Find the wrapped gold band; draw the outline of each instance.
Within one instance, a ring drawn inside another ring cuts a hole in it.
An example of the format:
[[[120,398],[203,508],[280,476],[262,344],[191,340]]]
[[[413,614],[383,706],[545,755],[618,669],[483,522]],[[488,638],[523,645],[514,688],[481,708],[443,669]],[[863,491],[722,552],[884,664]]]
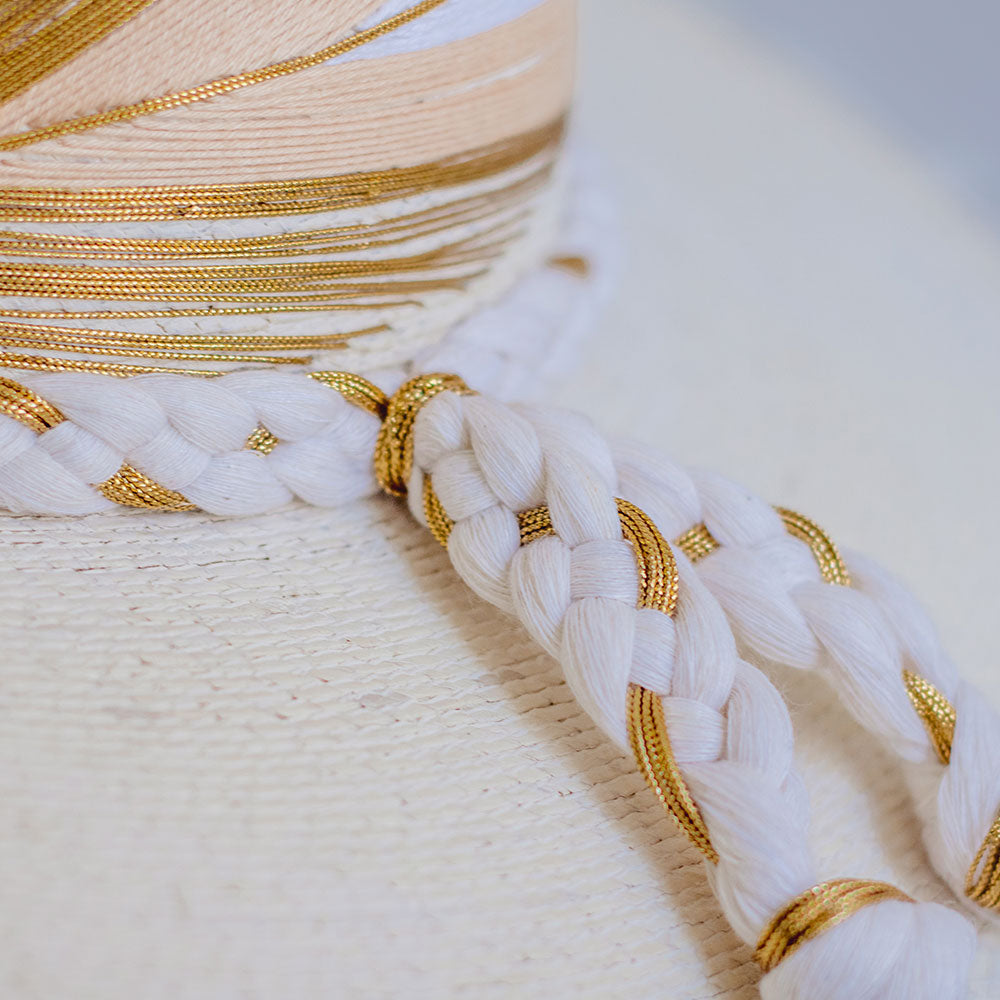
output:
[[[804,943],[842,922],[865,906],[891,900],[913,903],[913,899],[892,885],[882,882],[858,879],[838,879],[817,884],[796,897],[777,913],[764,929],[758,941],[754,956],[763,971],[768,973]]]
[[[102,222],[261,218],[366,207],[435,190],[469,184],[492,177],[545,155],[544,170],[561,144],[567,122],[564,115],[549,124],[469,152],[418,165],[316,178],[203,185],[166,185],[151,187],[94,188],[85,190],[50,188],[0,188],[0,221],[35,222]]]

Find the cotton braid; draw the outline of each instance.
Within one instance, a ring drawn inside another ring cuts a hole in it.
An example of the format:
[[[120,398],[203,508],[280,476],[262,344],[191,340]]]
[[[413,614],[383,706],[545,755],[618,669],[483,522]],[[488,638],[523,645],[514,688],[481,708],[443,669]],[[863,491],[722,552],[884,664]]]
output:
[[[912,595],[875,562],[850,550],[844,555],[851,586],[832,586],[823,580],[810,547],[788,533],[779,513],[741,487],[713,473],[687,471],[636,445],[622,445],[616,455],[622,493],[650,510],[674,537],[703,524],[716,547],[696,562],[698,574],[723,607],[740,641],[757,656],[797,668],[822,670],[849,712],[907,763],[907,778],[922,822],[924,839],[934,866],[958,897],[982,917],[997,918],[996,891],[970,900],[970,866],[994,830],[1000,804],[1000,720],[980,692],[963,680],[942,648],[930,619]],[[930,683],[953,707],[956,721],[948,765],[943,766],[929,731],[908,695],[904,671]]]
[[[759,671],[740,659],[722,610],[685,557],[677,552],[681,589],[675,619],[636,606],[637,571],[630,545],[623,540],[614,496],[623,492],[606,445],[582,421],[556,412],[516,411],[486,397],[442,392],[425,404],[416,420],[408,501],[413,515],[424,524],[427,480],[448,522],[447,550],[455,569],[478,595],[518,618],[538,642],[560,661],[572,692],[600,727],[623,748],[627,745],[626,702],[630,684],[638,684],[660,695],[676,760],[704,818],[720,861],[707,869],[726,917],[743,940],[755,945],[776,913],[817,881],[806,838],[807,807],[792,765],[792,727],[781,697]],[[760,987],[765,998],[913,1000],[962,996],[974,938],[969,923],[943,906],[889,900],[859,910],[838,926],[806,941],[765,976]],[[522,546],[518,513],[546,504],[554,532]]]

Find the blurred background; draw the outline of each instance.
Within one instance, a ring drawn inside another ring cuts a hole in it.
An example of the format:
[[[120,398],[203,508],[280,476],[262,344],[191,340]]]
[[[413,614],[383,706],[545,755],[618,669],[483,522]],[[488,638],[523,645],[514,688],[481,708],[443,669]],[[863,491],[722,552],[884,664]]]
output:
[[[1000,556],[995,500],[1000,494],[1000,139],[998,135],[1000,6],[980,0],[615,0],[581,0],[580,100],[576,124],[602,162],[622,214],[623,270],[614,300],[560,401],[590,413],[604,430],[643,439],[690,465],[719,469],[764,497],[813,515],[843,546],[867,551],[893,569],[930,609],[960,668],[1000,705],[994,638]]]
[[[1000,225],[1000,63],[996,55],[1000,29],[1000,6],[990,0],[845,0],[818,2],[795,0],[702,0],[703,6],[735,22],[836,93],[904,144],[995,226]]]

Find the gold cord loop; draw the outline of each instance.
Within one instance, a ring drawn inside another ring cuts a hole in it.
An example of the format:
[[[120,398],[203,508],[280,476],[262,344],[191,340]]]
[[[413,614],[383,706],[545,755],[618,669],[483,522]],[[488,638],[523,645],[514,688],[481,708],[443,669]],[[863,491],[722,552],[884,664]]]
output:
[[[1000,814],[994,821],[975,857],[966,878],[965,890],[968,897],[984,908],[1000,910]]]
[[[375,473],[378,484],[388,494],[399,497],[406,495],[413,457],[412,432],[417,415],[425,404],[441,392],[450,391],[460,395],[468,395],[473,393],[457,375],[437,373],[414,377],[403,384],[389,400],[377,440],[375,454]]]

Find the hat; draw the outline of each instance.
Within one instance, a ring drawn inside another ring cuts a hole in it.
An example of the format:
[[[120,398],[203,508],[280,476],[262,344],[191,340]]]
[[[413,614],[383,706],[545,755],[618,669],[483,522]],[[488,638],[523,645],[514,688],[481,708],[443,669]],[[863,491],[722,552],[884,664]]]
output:
[[[5,574],[6,995],[94,997],[671,996],[961,996],[973,939],[959,900],[978,923],[992,908],[991,828],[1000,797],[986,766],[999,728],[981,696],[959,678],[911,598],[876,566],[839,548],[814,520],[770,508],[716,475],[688,472],[659,457],[655,444],[696,456],[714,422],[685,431],[719,373],[678,331],[732,331],[735,303],[774,321],[781,310],[726,271],[730,299],[709,295],[705,248],[724,244],[703,221],[721,185],[714,145],[670,102],[672,130],[635,169],[645,185],[624,198],[665,226],[633,244],[624,297],[584,350],[613,268],[615,227],[598,171],[567,132],[574,11],[570,2],[158,3],[24,5],[0,23],[8,56],[2,122],[5,279],[0,484],[9,572]],[[657,120],[667,69],[650,56],[664,40],[697,78],[741,81],[720,114],[734,128],[757,99],[786,95],[771,122],[844,137],[839,157],[796,146],[787,178],[823,163],[845,193],[859,174],[871,199],[899,185],[899,159],[817,94],[796,92],[753,48],[709,21],[649,7],[631,32],[649,89],[614,109],[613,69],[588,69],[594,136]],[[985,270],[985,251],[959,214],[914,181],[876,237],[923,213]],[[810,498],[790,477],[809,442],[804,431],[754,485]],[[602,429],[626,429],[643,444],[609,446],[593,426],[554,407],[559,398],[582,404]],[[973,988],[986,997],[997,981],[984,931]],[[919,261],[873,305],[888,316]],[[595,49],[613,44],[618,15],[601,12]],[[743,172],[774,159],[749,143]],[[810,358],[780,379],[809,386]],[[837,692],[789,666],[829,672]],[[583,369],[560,390],[555,382],[582,355]],[[851,253],[830,249],[849,281]],[[637,156],[605,149],[613,167]]]

